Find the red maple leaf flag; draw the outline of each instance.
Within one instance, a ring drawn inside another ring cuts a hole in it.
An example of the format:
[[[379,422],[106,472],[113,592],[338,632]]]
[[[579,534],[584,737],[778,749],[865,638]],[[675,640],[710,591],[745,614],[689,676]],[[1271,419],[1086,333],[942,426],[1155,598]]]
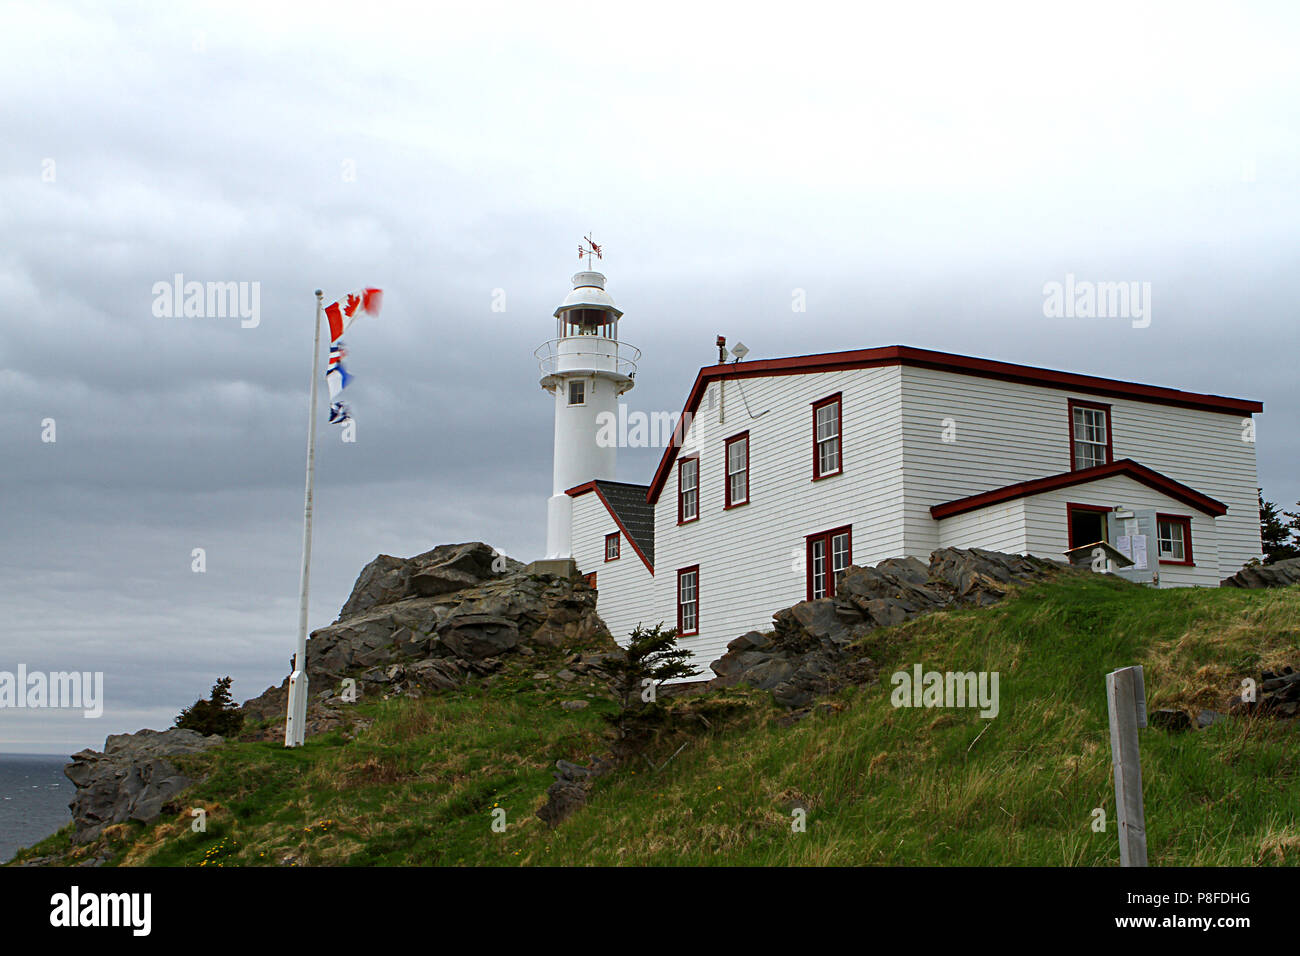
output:
[[[329,323],[331,343],[337,342],[347,328],[362,313],[377,317],[382,304],[382,290],[377,288],[367,288],[359,292],[349,294],[324,309]]]

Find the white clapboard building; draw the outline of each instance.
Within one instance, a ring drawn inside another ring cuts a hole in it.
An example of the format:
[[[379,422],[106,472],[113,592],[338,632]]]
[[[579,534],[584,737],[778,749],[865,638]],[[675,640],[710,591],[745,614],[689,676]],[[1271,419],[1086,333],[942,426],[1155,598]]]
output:
[[[618,340],[620,313],[596,272],[581,272],[556,315],[558,337],[539,349],[544,386],[555,398],[554,486],[548,509],[548,559],[572,559],[598,590],[598,611],[616,637],[625,637],[638,623],[675,625],[698,661],[716,661],[730,641],[747,630],[769,628],[773,612],[796,602],[834,595],[837,570],[906,554],[925,560],[939,547],[980,548],[1085,564],[1162,587],[1215,585],[1261,553],[1253,418],[1262,403],[895,345],[758,361],[728,360],[720,338],[719,364],[700,369],[683,408],[682,423],[647,485],[615,481],[615,443],[600,427],[618,415],[619,397],[634,385],[637,351]]]

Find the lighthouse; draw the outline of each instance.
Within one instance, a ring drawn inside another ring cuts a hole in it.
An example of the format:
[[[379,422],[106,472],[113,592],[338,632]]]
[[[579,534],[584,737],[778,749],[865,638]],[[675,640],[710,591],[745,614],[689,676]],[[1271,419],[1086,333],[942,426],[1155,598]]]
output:
[[[572,498],[565,493],[573,487],[594,480],[615,479],[617,442],[596,440],[602,423],[617,420],[619,396],[633,388],[639,351],[619,340],[619,325],[623,314],[605,288],[605,275],[594,271],[581,271],[572,276],[572,290],[554,312],[556,337],[535,350],[541,373],[540,386],[552,395],[554,403],[553,487],[547,510],[547,560],[571,559]]]

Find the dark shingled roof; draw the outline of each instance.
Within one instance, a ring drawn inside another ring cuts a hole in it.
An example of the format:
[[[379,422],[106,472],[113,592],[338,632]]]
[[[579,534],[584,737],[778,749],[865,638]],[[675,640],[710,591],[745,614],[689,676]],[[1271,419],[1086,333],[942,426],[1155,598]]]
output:
[[[654,506],[649,503],[647,497],[649,486],[636,484],[603,480],[595,480],[595,484],[615,516],[652,568],[654,564]]]

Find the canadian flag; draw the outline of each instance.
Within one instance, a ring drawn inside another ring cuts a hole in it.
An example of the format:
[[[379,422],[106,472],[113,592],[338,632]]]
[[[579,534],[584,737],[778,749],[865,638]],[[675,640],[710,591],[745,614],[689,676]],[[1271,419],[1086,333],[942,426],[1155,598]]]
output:
[[[382,304],[382,290],[377,288],[368,288],[359,292],[349,294],[326,308],[325,313],[329,322],[331,343],[337,342],[355,319],[362,313],[377,317]]]

